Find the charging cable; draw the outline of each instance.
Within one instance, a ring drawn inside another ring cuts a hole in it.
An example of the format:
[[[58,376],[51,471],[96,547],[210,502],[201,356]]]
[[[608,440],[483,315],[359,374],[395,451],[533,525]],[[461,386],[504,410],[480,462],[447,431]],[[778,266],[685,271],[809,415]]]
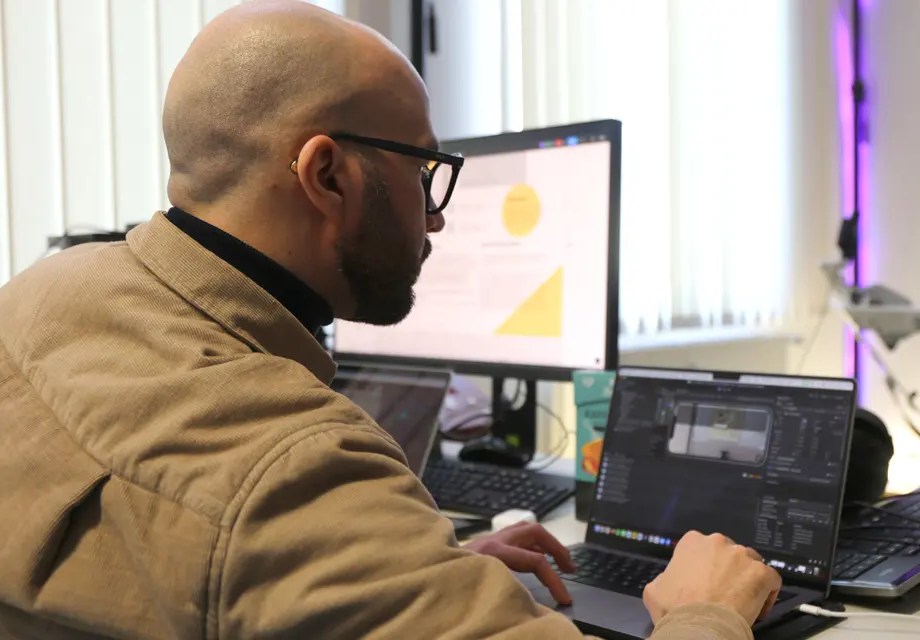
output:
[[[803,613],[815,616],[831,618],[885,618],[896,619],[920,623],[920,617],[907,614],[903,614],[883,612],[840,612],[824,609],[815,605],[803,604],[798,607],[798,610]]]

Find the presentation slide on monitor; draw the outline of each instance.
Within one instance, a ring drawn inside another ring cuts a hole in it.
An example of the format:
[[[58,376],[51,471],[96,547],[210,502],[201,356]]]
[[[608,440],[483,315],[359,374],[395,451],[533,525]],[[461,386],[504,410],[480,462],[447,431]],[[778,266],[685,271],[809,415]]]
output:
[[[409,317],[394,327],[376,327],[344,322],[337,323],[334,335],[337,352],[562,367],[598,368],[603,364],[605,347],[609,217],[609,142],[603,141],[467,158],[452,199],[444,213],[446,225],[442,232],[431,236],[433,251],[416,286],[416,305]]]

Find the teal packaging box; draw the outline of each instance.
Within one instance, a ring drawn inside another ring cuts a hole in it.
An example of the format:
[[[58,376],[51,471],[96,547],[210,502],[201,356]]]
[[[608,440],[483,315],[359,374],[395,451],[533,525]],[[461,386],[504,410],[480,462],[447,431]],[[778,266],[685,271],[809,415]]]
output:
[[[576,517],[580,520],[586,520],[594,492],[594,487],[598,471],[616,372],[609,371],[583,370],[573,372],[574,399],[576,410]]]

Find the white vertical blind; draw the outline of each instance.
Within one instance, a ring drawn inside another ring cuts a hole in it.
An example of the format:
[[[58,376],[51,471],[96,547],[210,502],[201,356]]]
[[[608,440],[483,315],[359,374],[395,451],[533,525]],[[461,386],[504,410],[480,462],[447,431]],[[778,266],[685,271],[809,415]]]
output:
[[[806,65],[791,56],[792,49],[809,49],[811,70],[830,74],[829,52],[812,50],[795,37],[826,43],[823,34],[795,32],[806,5],[787,0],[760,2],[717,0],[505,0],[488,4],[432,0],[438,12],[442,45],[426,70],[436,130],[443,137],[463,137],[612,117],[623,121],[620,276],[621,323],[626,333],[656,333],[680,325],[766,325],[791,320],[796,312],[795,279],[815,280],[793,272],[790,248],[809,223],[796,208],[793,174],[806,172],[793,149],[795,95],[790,92]],[[501,92],[492,90],[493,74],[476,75],[485,66],[470,51],[497,57],[503,67]],[[826,119],[832,124],[833,104],[807,104],[812,109],[828,108]],[[815,271],[827,254],[815,255],[807,267]],[[832,221],[837,212],[827,209],[815,215]],[[445,19],[463,10],[464,20]],[[500,13],[501,32],[491,28]],[[837,160],[830,155],[823,159],[832,167]],[[821,249],[834,240],[830,232]]]
[[[795,160],[809,149],[790,150],[789,85],[796,71],[788,53],[793,32],[789,27],[790,0],[752,3],[727,0],[503,0],[435,1],[439,19],[439,50],[427,63],[436,130],[447,138],[613,116],[624,121],[621,269],[622,322],[629,332],[666,330],[674,318],[697,316],[705,324],[718,324],[727,313],[741,324],[757,324],[788,316],[791,283],[808,275],[827,253],[787,259],[789,244],[799,242],[801,218],[833,218],[837,211],[797,210],[790,194],[790,173],[808,171]],[[30,264],[45,251],[48,236],[79,227],[119,228],[148,218],[152,210],[166,205],[165,185],[168,169],[161,136],[160,112],[167,81],[175,64],[203,23],[239,0],[0,0],[0,284]],[[327,0],[316,3],[341,13],[345,0]],[[830,246],[833,234],[820,231],[820,246]],[[808,272],[792,274],[797,263]]]
[[[6,256],[0,256],[0,261],[6,261],[8,271],[15,273],[34,261],[44,250],[43,230],[58,231],[64,226],[62,199],[63,165],[61,119],[56,3],[51,0],[3,1],[5,87],[3,96],[6,105],[7,181],[5,188],[9,193],[10,236]]]
[[[787,319],[792,281],[788,266],[792,209],[790,169],[796,162],[791,156],[790,88],[792,74],[788,38],[789,13],[788,2],[739,3],[735,0],[705,0],[697,3],[671,2],[672,43],[677,53],[672,62],[672,110],[677,127],[671,144],[676,170],[671,184],[675,197],[673,218],[679,231],[674,278],[677,313],[700,316],[705,324],[719,324],[724,314],[731,314],[734,324],[752,325]]]
[[[113,150],[113,185],[116,219],[114,228],[124,228],[124,224],[144,220],[151,211],[165,203],[165,194],[162,190],[159,149],[161,134],[159,118],[161,108],[158,85],[158,9],[155,0],[135,0],[130,3],[110,0],[109,11],[111,17],[108,33],[111,42],[112,96],[112,138],[109,143]]]
[[[116,226],[114,173],[112,137],[112,94],[111,90],[109,8],[106,0],[85,0],[78,3],[61,1],[58,5],[57,35],[60,65],[59,69],[60,99],[56,106],[61,118],[62,153],[60,160],[62,175],[62,217],[65,224],[79,216],[80,224],[111,229]]]
[[[168,168],[160,121],[163,98],[171,72],[202,25],[241,0],[0,0],[0,285],[31,264],[46,251],[47,237],[82,228],[123,229],[126,224],[147,220],[153,211],[167,205],[165,190]],[[324,0],[313,3],[343,14],[344,0]]]
[[[612,117],[624,122],[621,208],[620,289],[622,322],[628,332],[656,331],[660,320],[667,324],[671,316],[672,299],[670,222],[671,218],[671,142],[669,10],[667,0],[606,0],[602,3],[585,0],[521,0],[519,42],[506,45],[508,50],[522,49],[523,126],[529,128]]]
[[[628,0],[522,0],[522,27],[519,47],[523,50],[524,127],[532,127],[610,117],[624,121],[621,236],[621,322],[627,333],[666,331],[676,319],[717,326],[727,318],[734,324],[763,324],[787,319],[790,280],[783,255],[789,242],[789,111],[788,0],[754,3],[731,0],[645,0],[639,3]]]
[[[6,67],[8,62],[6,53],[7,45],[5,12],[0,4],[0,283],[6,282],[11,276],[12,264],[12,219],[10,215],[11,205],[9,155],[10,148],[7,134],[9,121],[7,103],[7,76]]]

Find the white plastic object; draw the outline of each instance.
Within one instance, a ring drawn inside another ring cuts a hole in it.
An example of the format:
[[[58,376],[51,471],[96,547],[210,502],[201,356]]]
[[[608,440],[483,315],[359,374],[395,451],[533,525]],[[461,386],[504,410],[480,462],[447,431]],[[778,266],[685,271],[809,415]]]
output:
[[[872,611],[866,612],[840,612],[827,610],[814,605],[805,604],[798,606],[798,610],[803,613],[815,616],[833,618],[879,618],[898,619],[916,623],[920,622],[920,617],[914,615]]]
[[[523,509],[509,509],[494,516],[491,521],[491,527],[493,532],[498,531],[512,525],[522,522],[537,523],[536,515],[532,511]]]

